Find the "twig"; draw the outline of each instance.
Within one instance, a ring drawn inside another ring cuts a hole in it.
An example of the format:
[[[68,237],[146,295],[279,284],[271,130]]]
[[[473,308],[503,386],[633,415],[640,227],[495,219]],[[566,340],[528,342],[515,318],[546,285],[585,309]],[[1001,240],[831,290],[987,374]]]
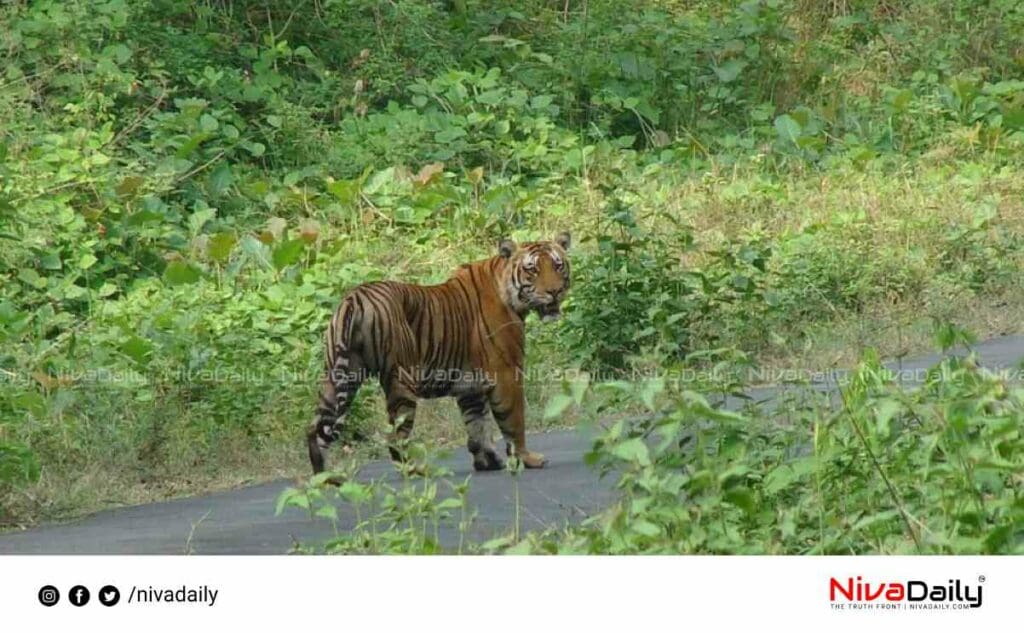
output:
[[[205,169],[216,162],[226,154],[226,150],[221,150],[212,158],[206,162],[174,180],[173,184],[176,184],[185,180],[204,170]]]
[[[153,111],[161,106],[168,94],[168,90],[166,88],[166,84],[163,84],[163,91],[151,105],[149,106],[127,126],[123,128],[109,141],[101,147],[113,146],[125,136],[139,127],[149,116]]]
[[[300,2],[287,18],[285,23],[278,34],[272,34],[275,42],[282,37],[290,24],[295,15],[299,10],[303,8],[306,2]]]
[[[186,541],[184,553],[188,555],[194,554],[195,552],[192,548],[192,543],[195,532],[197,528],[210,514],[213,510],[209,510],[197,521],[191,523],[191,529]]]
[[[904,507],[897,492],[882,468],[870,446],[863,431],[857,423],[844,391],[840,389],[840,394],[843,400],[843,407],[857,435],[864,447],[876,471],[882,479],[892,499],[898,510],[911,537],[915,544],[918,553],[923,553],[919,538],[911,523],[909,514]]]

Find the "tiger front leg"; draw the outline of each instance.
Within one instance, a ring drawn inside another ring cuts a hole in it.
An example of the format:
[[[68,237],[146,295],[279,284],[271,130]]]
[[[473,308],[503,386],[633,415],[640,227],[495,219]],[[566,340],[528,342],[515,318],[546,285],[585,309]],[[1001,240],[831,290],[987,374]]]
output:
[[[547,464],[547,460],[543,454],[529,451],[526,446],[525,421],[525,397],[521,384],[512,381],[498,384],[491,393],[490,400],[491,408],[495,419],[507,443],[507,452],[521,461],[526,468],[533,469],[543,468]]]

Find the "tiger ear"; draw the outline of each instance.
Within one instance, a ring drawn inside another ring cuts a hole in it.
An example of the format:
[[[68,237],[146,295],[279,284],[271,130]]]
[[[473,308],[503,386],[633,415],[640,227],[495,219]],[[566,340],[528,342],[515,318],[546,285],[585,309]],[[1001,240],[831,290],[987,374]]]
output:
[[[510,258],[517,248],[516,243],[507,238],[504,238],[499,241],[498,248],[498,252],[501,257],[505,259]]]
[[[566,231],[561,233],[557,235],[554,241],[564,250],[567,251],[570,249],[571,243],[571,237],[570,233]]]

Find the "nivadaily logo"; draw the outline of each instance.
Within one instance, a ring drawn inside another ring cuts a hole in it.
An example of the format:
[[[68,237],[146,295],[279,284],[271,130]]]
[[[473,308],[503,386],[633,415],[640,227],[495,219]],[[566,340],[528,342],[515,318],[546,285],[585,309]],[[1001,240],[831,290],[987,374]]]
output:
[[[857,576],[842,578],[830,577],[829,596],[833,609],[844,609],[848,605],[854,609],[874,608],[887,609],[920,609],[924,610],[978,608],[982,606],[984,576],[979,576],[975,584],[956,579],[950,579],[944,583],[933,583],[922,580],[882,581],[874,582]]]

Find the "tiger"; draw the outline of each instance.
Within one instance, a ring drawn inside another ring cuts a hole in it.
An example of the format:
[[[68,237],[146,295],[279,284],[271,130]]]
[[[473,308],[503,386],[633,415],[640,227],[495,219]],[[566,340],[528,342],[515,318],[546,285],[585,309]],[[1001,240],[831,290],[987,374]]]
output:
[[[353,398],[366,378],[377,378],[383,389],[392,432],[387,436],[390,456],[396,463],[406,461],[401,447],[412,432],[418,399],[454,397],[467,431],[467,445],[475,471],[505,470],[507,462],[499,455],[486,423],[490,412],[505,441],[506,456],[518,458],[525,468],[538,469],[548,464],[544,454],[530,451],[526,446],[524,380],[525,320],[532,311],[543,321],[557,320],[570,285],[570,233],[562,232],[552,240],[516,243],[510,239],[499,240],[496,256],[461,265],[447,281],[430,287],[394,281],[377,281],[356,286],[343,296],[324,334],[324,370],[314,419],[306,437],[313,474],[324,472],[327,449],[338,440]]]

